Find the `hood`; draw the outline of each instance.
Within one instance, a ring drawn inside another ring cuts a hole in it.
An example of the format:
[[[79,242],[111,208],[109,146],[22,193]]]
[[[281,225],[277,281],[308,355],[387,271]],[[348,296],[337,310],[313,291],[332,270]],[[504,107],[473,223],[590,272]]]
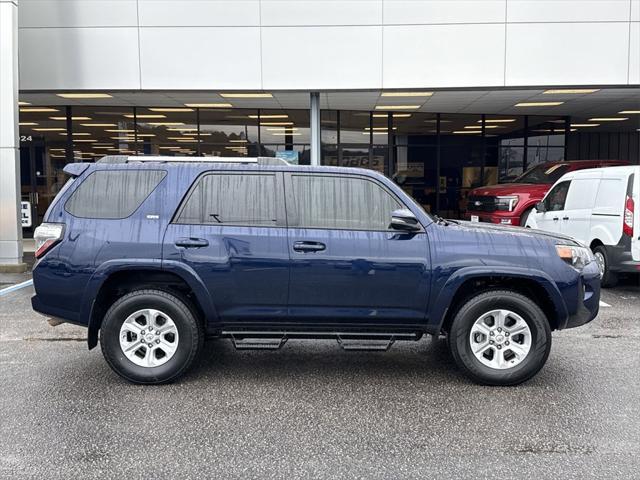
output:
[[[581,244],[571,237],[566,235],[528,228],[513,226],[503,226],[496,224],[480,222],[458,221],[458,228],[463,228],[469,230],[493,232],[504,234],[519,235],[532,238],[539,237],[537,238],[543,237],[547,239],[557,241],[564,244],[580,246]],[[457,224],[449,224],[453,226]]]
[[[490,196],[513,195],[518,195],[527,194],[531,196],[537,196],[541,198],[545,195],[547,191],[551,188],[552,184],[511,183],[507,183],[505,184],[500,184],[475,188],[468,192],[468,196]]]

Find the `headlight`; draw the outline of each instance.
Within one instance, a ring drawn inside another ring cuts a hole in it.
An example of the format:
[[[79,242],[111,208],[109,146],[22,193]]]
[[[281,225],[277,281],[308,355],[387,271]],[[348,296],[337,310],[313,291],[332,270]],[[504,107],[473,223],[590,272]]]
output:
[[[556,250],[560,258],[577,270],[581,270],[588,264],[595,260],[593,254],[589,248],[580,246],[564,245],[556,245]]]
[[[518,202],[519,198],[518,196],[496,196],[495,203],[497,210],[509,211],[513,211]]]

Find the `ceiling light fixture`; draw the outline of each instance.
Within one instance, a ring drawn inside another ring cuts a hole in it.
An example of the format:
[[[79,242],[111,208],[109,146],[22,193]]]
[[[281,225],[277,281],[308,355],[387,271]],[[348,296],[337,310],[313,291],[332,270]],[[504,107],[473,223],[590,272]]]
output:
[[[130,114],[125,114],[124,117],[134,119],[132,118],[143,119],[153,119],[166,118],[166,115],[158,114],[136,114],[138,115]]]
[[[423,91],[421,92],[417,91],[412,92],[382,92],[381,95],[383,97],[429,97],[433,95],[433,92],[429,91]]]
[[[477,130],[459,130],[457,131],[453,131],[454,134],[478,134],[482,133],[481,131]]]
[[[292,125],[295,123],[293,122],[260,122],[260,126],[285,126]]]
[[[288,114],[269,114],[265,115],[248,115],[248,118],[255,119],[259,119],[257,118],[264,119],[281,119],[288,118]]]
[[[573,123],[569,126],[574,127],[595,127],[600,126],[600,124],[594,123],[579,123],[573,124]]]
[[[59,97],[67,99],[89,99],[108,98],[112,98],[112,95],[104,93],[62,93],[60,94],[55,94]]]
[[[67,129],[63,128],[57,128],[49,127],[46,127],[42,128],[35,128],[32,130],[37,131],[43,131],[41,132],[50,131],[64,131]]]
[[[182,107],[176,108],[170,108],[166,107],[168,108],[148,108],[149,111],[158,112],[192,112],[195,111],[191,108],[180,108]]]
[[[92,120],[90,117],[80,116],[75,116],[71,117],[72,122],[73,121],[85,121]],[[64,116],[53,116],[48,118],[52,119],[50,120],[62,121],[66,121],[68,117]]]
[[[149,125],[154,126],[175,126],[184,125],[184,123],[182,122],[145,122]]]
[[[621,114],[640,114],[640,110],[624,110],[617,113]]]
[[[233,108],[232,104],[228,103],[188,103],[184,105],[187,107],[196,108]]]
[[[523,102],[515,104],[515,107],[537,107],[552,106],[556,106],[561,105],[565,102],[562,101],[558,101],[560,102]]]
[[[300,133],[290,132],[272,132],[271,135],[280,136],[297,136],[301,135]]]
[[[587,120],[590,121],[598,121],[602,122],[617,121],[623,121],[628,120],[628,117],[598,117],[594,118],[591,118]]]
[[[420,108],[420,105],[376,105],[375,109],[378,110],[399,110],[416,109]]]
[[[271,93],[263,92],[265,93],[219,93],[224,98],[271,98],[273,97]]]
[[[247,140],[245,139],[230,139],[229,142],[232,143],[247,143]]]
[[[23,101],[19,101],[18,104],[20,106],[24,106],[31,105],[31,103]]]
[[[132,129],[131,129],[106,129],[105,132],[114,133],[132,133],[136,131]]]
[[[84,123],[80,125],[84,127],[115,127],[118,125],[116,124],[106,123],[102,123],[88,124]]]
[[[39,124],[36,122],[19,122],[19,126],[34,126]]]
[[[28,107],[24,108],[20,108],[19,111],[23,113],[30,113],[49,112],[57,112],[60,110],[56,109],[47,107]]]
[[[543,94],[586,94],[598,92],[601,89],[550,89],[544,91]]]
[[[485,123],[511,123],[516,121],[516,119],[485,119]],[[482,119],[478,120],[477,119],[477,123],[482,123]]]

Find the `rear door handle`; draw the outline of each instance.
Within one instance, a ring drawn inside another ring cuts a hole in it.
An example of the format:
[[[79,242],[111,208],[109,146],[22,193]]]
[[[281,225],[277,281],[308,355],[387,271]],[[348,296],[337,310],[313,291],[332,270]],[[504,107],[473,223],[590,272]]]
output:
[[[323,251],[326,249],[326,245],[320,242],[302,241],[296,241],[293,245],[293,250],[297,252],[312,252]]]
[[[560,219],[557,217],[553,217],[553,221],[557,221]]]
[[[179,247],[190,248],[198,248],[205,247],[209,245],[209,243],[206,239],[190,237],[191,238],[179,238],[175,240],[175,245]]]
[[[564,218],[563,216],[563,220],[569,220],[569,217],[565,216]]]

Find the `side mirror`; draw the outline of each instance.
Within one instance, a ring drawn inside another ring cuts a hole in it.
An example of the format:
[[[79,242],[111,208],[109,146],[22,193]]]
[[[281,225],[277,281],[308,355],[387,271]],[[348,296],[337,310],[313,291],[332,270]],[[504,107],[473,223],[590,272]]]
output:
[[[421,230],[421,226],[414,214],[410,210],[406,209],[400,209],[392,212],[392,216],[391,221],[390,228],[397,230],[408,232],[415,232]]]
[[[537,211],[537,212],[542,213],[546,212],[546,207],[543,201],[541,201],[537,203],[535,207]]]

